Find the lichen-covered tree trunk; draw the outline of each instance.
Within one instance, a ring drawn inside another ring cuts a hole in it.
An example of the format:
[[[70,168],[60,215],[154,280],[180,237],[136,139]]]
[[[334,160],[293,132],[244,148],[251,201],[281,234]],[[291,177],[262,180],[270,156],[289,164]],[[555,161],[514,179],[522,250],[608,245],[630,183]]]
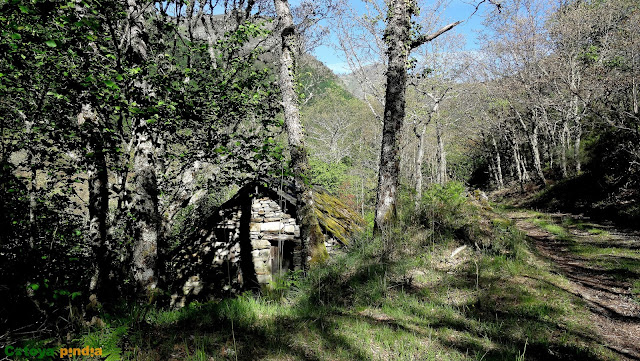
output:
[[[81,128],[86,150],[87,179],[89,195],[88,209],[89,217],[89,227],[88,238],[94,263],[89,288],[90,293],[101,299],[104,287],[103,280],[109,264],[106,245],[107,235],[108,191],[108,174],[103,142],[98,130],[97,115],[92,109],[90,104],[84,104],[78,116],[78,124]]]
[[[563,129],[561,133],[560,162],[562,175],[563,179],[568,177],[567,166],[567,141],[569,138],[569,134],[568,121],[565,119],[563,122]]]
[[[504,187],[503,177],[502,172],[501,157],[500,152],[495,138],[492,134],[491,139],[492,137],[492,144],[495,152],[496,174],[496,179],[498,188],[500,189]]]
[[[524,174],[523,165],[521,165],[519,151],[517,141],[515,138],[510,140],[512,148],[513,167],[516,171],[517,176],[520,187],[522,192],[524,189]]]
[[[581,136],[582,132],[581,125],[580,121],[576,121],[576,128],[575,137],[574,148],[575,166],[575,170],[577,176],[581,173],[581,158],[580,154],[581,144]]]
[[[532,131],[529,137],[531,146],[533,159],[534,163],[534,167],[538,181],[543,187],[546,183],[546,181],[543,173],[541,160],[539,147],[538,134],[539,127],[535,120],[532,125]]]
[[[412,35],[413,28],[411,23],[412,15],[420,10],[414,1],[400,0],[388,1],[388,12],[385,39],[387,46],[386,52],[388,59],[386,77],[385,103],[383,121],[383,129],[375,217],[374,231],[379,232],[390,222],[396,218],[397,213],[396,206],[399,181],[399,153],[400,133],[405,115],[405,96],[407,81],[407,63],[410,51],[435,39],[459,24],[460,22],[451,23],[431,34],[420,34],[416,37]]]
[[[308,268],[310,264],[324,262],[328,256],[324,241],[324,236],[321,231],[315,211],[312,189],[308,183],[308,177],[310,173],[307,150],[305,146],[303,129],[300,120],[300,116],[294,78],[295,66],[295,59],[297,47],[297,37],[289,4],[287,0],[273,0],[278,17],[281,34],[281,43],[279,78],[279,85],[282,97],[285,125],[287,133],[298,201],[297,218],[300,225],[304,253],[302,259],[304,269]]]
[[[407,1],[397,0],[389,3],[386,35],[388,63],[386,75],[385,109],[383,119],[383,129],[379,172],[375,218],[375,229],[378,233],[382,228],[396,217],[396,204],[399,179],[399,140],[401,127],[405,116],[405,95],[407,79],[407,60],[410,49],[407,43],[409,39],[410,21],[409,5]]]
[[[134,126],[132,136],[134,140],[134,157],[133,204],[132,213],[135,219],[135,228],[132,257],[132,275],[136,283],[136,291],[140,300],[149,300],[157,285],[158,278],[157,273],[158,245],[161,234],[160,229],[160,216],[158,208],[158,187],[156,175],[156,151],[151,126],[145,117],[143,111],[132,119]],[[151,96],[152,91],[144,78],[146,74],[144,63],[147,59],[146,31],[145,26],[144,8],[134,0],[128,0],[128,44],[131,64],[140,66],[143,70],[133,84],[134,101],[142,107],[147,103],[146,99]]]
[[[526,124],[522,116],[519,111],[513,108],[525,134],[527,135],[531,149],[534,166],[535,174],[538,182],[543,186],[547,183],[546,182],[542,169],[540,155],[538,139],[538,122],[535,118],[535,112],[534,114],[534,118],[532,119],[531,130],[529,128]],[[527,174],[524,171],[523,174]],[[527,178],[525,175],[525,180]]]
[[[34,122],[25,118],[25,128],[28,139],[27,159],[30,169],[29,208],[29,246],[32,250],[35,246],[37,229],[35,218],[37,204],[36,200],[37,182],[37,175],[38,163],[34,141],[35,136],[33,132],[33,126]]]
[[[424,144],[426,129],[426,125],[423,125],[421,132],[418,135],[418,148],[416,158],[416,182],[415,187],[416,195],[415,204],[416,210],[419,206],[420,202],[422,198],[423,178],[422,169],[424,161]]]
[[[437,150],[437,183],[443,185],[447,182],[447,169],[446,154],[443,136],[442,131],[442,126],[436,118],[435,126],[436,130]]]
[[[158,188],[157,184],[154,147],[149,126],[143,117],[138,120],[134,160],[134,167],[135,171],[134,186],[133,212],[136,224],[136,230],[133,248],[132,269],[133,276],[137,284],[139,297],[149,297],[157,286],[157,269],[158,247],[160,232],[160,217],[158,209]]]

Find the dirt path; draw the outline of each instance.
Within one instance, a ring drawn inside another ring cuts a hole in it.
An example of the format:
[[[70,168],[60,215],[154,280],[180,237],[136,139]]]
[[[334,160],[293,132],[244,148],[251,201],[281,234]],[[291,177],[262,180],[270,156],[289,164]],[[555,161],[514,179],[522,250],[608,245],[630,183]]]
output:
[[[640,258],[635,257],[640,246],[640,233],[621,231],[606,226],[597,225],[598,229],[606,229],[606,237],[598,236],[578,227],[566,226],[562,229],[568,233],[562,236],[552,233],[533,223],[535,216],[527,212],[511,212],[507,215],[514,221],[517,227],[532,239],[539,253],[554,263],[559,273],[565,276],[570,282],[570,289],[566,290],[585,300],[591,312],[591,320],[603,344],[626,360],[640,360],[640,298],[632,293],[632,281],[640,276],[624,267],[615,268],[622,261],[627,265],[640,266]],[[576,245],[589,247],[596,252],[603,249],[610,248],[632,252],[632,257],[620,252],[592,257],[587,257],[575,251]],[[578,217],[565,214],[547,214],[550,224],[559,225],[566,218],[578,219]]]

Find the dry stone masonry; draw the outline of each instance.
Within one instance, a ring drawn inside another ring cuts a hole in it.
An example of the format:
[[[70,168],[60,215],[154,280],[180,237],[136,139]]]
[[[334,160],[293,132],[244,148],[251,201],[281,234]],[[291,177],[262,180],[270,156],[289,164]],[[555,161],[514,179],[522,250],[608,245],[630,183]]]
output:
[[[296,270],[301,268],[302,247],[299,227],[296,223],[295,212],[295,197],[281,189],[276,191],[259,184],[253,184],[242,188],[233,198],[221,205],[196,233],[195,237],[183,243],[170,257],[168,276],[168,287],[171,293],[171,306],[182,307],[192,300],[206,301],[211,299],[231,296],[247,289],[267,287],[276,276],[290,270]],[[325,192],[313,192],[317,194],[316,203],[320,224],[327,237],[325,244],[330,254],[339,252],[345,245],[347,235],[360,228],[363,220],[336,198]]]
[[[253,200],[251,210],[250,237],[252,249],[252,256],[258,283],[267,285],[271,280],[278,262],[278,269],[299,269],[301,265],[301,243],[299,239],[300,231],[295,219],[288,214],[283,212],[282,208],[272,199],[266,197]],[[290,255],[286,252],[291,249]]]

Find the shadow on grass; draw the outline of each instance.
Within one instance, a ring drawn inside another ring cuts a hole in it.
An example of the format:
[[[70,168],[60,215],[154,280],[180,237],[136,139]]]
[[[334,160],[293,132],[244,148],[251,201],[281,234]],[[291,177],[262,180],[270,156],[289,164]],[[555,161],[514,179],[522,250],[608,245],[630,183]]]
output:
[[[513,360],[525,353],[527,360],[609,360],[610,356],[597,347],[599,343],[587,327],[582,325],[572,305],[581,303],[573,294],[546,281],[497,275],[481,275],[477,290],[475,269],[460,270],[454,275],[445,273],[441,281],[425,290],[390,288],[384,278],[393,270],[393,265],[383,265],[371,262],[343,273],[327,272],[312,279],[293,304],[277,304],[247,296],[236,299],[198,305],[179,311],[176,320],[165,324],[145,325],[128,337],[129,348],[139,347],[135,359],[168,360],[197,359],[198,352],[212,359],[257,360],[261,359],[290,360],[363,360],[416,359],[400,348],[407,344],[426,359],[462,359]],[[467,301],[455,303],[448,295],[454,291],[469,296]],[[362,309],[375,311],[365,314]]]

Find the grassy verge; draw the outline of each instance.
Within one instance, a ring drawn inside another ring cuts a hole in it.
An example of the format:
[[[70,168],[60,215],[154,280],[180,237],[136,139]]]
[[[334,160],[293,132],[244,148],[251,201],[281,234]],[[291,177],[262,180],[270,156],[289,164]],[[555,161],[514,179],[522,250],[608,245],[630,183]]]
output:
[[[115,317],[103,314],[104,326],[88,330],[73,341],[76,345],[102,347],[109,360],[471,360],[616,360],[615,355],[600,345],[589,323],[586,309],[582,301],[566,290],[568,282],[531,251],[524,236],[518,232],[510,221],[487,210],[471,207],[463,211],[473,213],[474,222],[483,222],[483,232],[441,232],[434,238],[433,230],[413,224],[403,224],[377,240],[366,237],[354,240],[348,253],[334,258],[325,266],[314,269],[305,279],[287,283],[290,288],[274,297],[246,294],[236,298],[201,304],[192,304],[180,310],[167,310],[134,308]],[[451,256],[462,245],[455,234],[464,234],[467,247]],[[483,240],[468,239],[482,233]]]

